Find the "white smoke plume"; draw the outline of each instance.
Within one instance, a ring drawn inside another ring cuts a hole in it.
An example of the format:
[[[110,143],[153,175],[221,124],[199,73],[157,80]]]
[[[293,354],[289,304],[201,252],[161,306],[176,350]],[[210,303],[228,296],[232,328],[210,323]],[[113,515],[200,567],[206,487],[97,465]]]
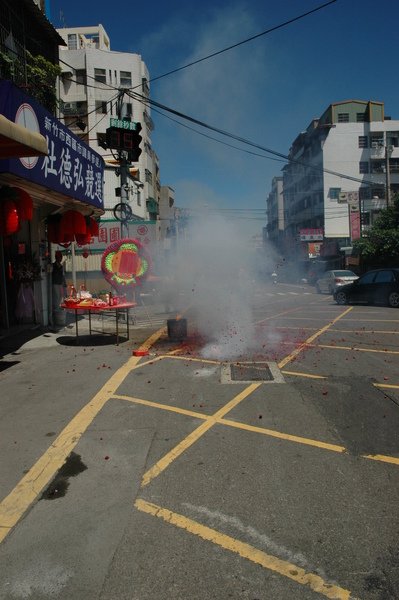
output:
[[[251,302],[255,289],[255,272],[254,249],[248,247],[248,242],[234,225],[212,212],[212,218],[195,218],[194,224],[190,222],[189,233],[184,244],[180,244],[180,251],[173,263],[173,270],[176,289],[180,294],[185,306],[191,306],[186,313],[194,319],[197,332],[209,341],[200,353],[205,357],[220,360],[230,360],[241,356],[257,346],[256,334],[251,307]]]

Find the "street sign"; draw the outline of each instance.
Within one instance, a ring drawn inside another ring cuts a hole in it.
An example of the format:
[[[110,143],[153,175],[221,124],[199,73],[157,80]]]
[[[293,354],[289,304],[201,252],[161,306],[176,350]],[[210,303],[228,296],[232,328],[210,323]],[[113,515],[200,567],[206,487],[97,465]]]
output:
[[[122,129],[131,130],[135,131],[137,123],[136,122],[126,121],[122,119],[110,118],[110,127],[113,127]]]

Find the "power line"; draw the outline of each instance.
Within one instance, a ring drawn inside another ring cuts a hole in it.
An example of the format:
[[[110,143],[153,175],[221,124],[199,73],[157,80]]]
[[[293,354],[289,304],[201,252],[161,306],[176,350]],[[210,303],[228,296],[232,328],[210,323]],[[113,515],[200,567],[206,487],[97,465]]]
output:
[[[199,63],[214,57],[252,41],[286,26],[304,18],[318,11],[319,11],[336,2],[338,0],[330,0],[330,1],[318,7],[282,23],[267,30],[230,46],[199,59],[191,62],[181,67],[177,68],[162,75],[150,79],[149,83],[153,82],[170,75],[195,65]]]

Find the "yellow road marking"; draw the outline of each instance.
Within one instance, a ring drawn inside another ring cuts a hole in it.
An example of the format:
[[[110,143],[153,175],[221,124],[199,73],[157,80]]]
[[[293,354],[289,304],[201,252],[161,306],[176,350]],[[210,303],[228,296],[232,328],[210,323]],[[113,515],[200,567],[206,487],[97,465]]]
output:
[[[303,377],[307,378],[318,379],[327,379],[327,377],[326,376],[322,376],[297,372],[293,372],[284,370],[284,372],[282,369],[281,373],[290,375]]]
[[[318,337],[346,315],[353,309],[351,307],[337,317],[327,325],[320,329],[299,347],[296,349],[278,364],[278,367],[281,369],[296,356],[307,346],[310,344]]]
[[[141,487],[145,486],[162,472],[179,456],[214,425],[214,424],[237,405],[262,384],[260,383],[250,385],[233,399],[213,415],[208,417],[206,421],[190,434],[161,459],[148,471],[143,475]]]
[[[399,458],[382,455],[363,455],[362,458],[364,458],[381,462],[385,462],[387,463],[399,465]]]
[[[16,524],[33,501],[64,463],[69,454],[74,448],[90,424],[108,400],[122,383],[129,372],[141,358],[132,356],[107,382],[88,404],[73,418],[47,450],[4,500],[0,503],[0,544],[12,528]],[[165,327],[151,336],[140,348],[147,349],[164,333]]]
[[[192,417],[197,418],[209,423],[208,427],[204,429],[199,428],[186,438],[165,457],[165,463],[161,460],[153,467],[154,471],[152,474],[151,469],[144,475],[141,487],[146,485],[169,465],[176,458],[187,448],[193,443],[214,424],[219,424],[265,435],[279,439],[340,453],[348,453],[345,447],[321,441],[285,433],[265,428],[253,426],[248,424],[230,420],[221,417],[217,418],[217,413],[214,415],[208,415],[168,405],[131,397],[114,394],[113,398],[131,402]],[[399,459],[397,458],[384,455],[364,455],[360,457],[377,461],[395,464],[399,464]]]
[[[385,349],[363,348],[356,346],[341,346],[333,345],[311,344],[307,344],[308,347],[322,348],[327,349],[333,349],[331,350],[337,349],[350,351],[361,352],[381,353],[388,354],[399,354],[399,351],[387,350]]]
[[[355,600],[350,591],[325,581],[317,575],[307,572],[302,568],[268,554],[248,544],[212,529],[184,516],[138,498],[135,502],[135,507],[140,511],[162,519],[166,522],[185,530],[207,541],[211,542],[252,562],[292,580],[299,584],[307,586],[314,591],[330,599],[343,600]]]
[[[377,387],[393,389],[399,389],[399,385],[384,384],[380,383],[373,383],[374,386]]]
[[[329,450],[342,453],[347,451],[345,447],[327,443],[316,440],[279,432],[278,431],[249,425],[242,423],[225,419],[221,419],[218,421],[222,424],[241,429],[258,433],[285,440]]]

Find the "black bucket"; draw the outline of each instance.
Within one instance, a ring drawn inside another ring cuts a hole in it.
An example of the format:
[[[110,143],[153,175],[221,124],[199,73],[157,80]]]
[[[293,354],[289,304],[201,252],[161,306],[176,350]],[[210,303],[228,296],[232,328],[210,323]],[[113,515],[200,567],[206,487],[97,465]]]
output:
[[[182,318],[183,319],[168,319],[167,322],[168,337],[174,340],[181,340],[187,337],[187,320]]]

